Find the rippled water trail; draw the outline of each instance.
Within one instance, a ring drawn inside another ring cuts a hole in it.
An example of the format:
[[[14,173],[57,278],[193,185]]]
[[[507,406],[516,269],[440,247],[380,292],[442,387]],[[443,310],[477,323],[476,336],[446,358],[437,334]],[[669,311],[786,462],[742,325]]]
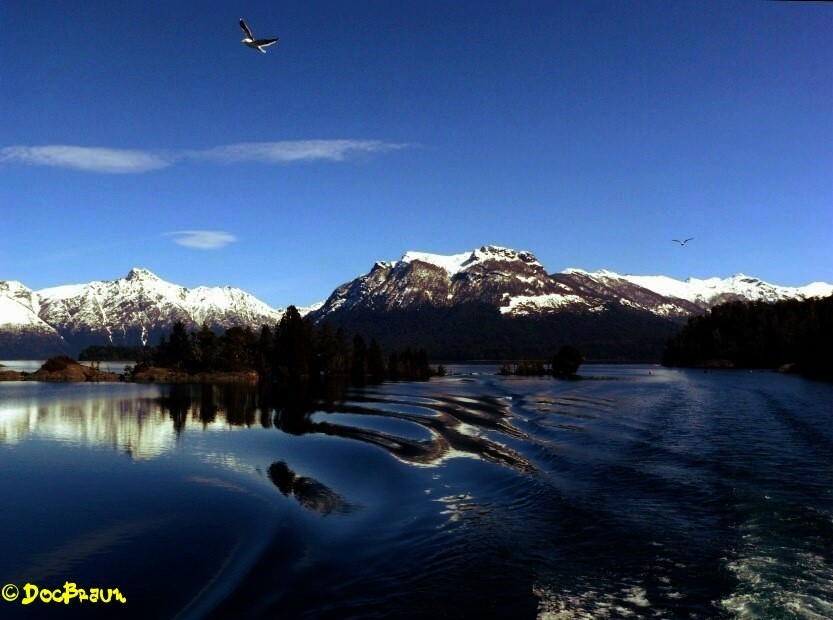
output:
[[[833,618],[833,386],[765,372],[669,370],[644,366],[585,366],[582,381],[502,377],[483,367],[456,368],[456,375],[423,383],[398,383],[324,394],[299,393],[277,399],[244,388],[218,387],[0,385],[0,488],[7,507],[0,515],[0,582],[112,582],[129,596],[121,617],[343,618],[348,617],[447,618]],[[51,610],[1,605],[28,618]],[[70,604],[60,615],[87,616]]]

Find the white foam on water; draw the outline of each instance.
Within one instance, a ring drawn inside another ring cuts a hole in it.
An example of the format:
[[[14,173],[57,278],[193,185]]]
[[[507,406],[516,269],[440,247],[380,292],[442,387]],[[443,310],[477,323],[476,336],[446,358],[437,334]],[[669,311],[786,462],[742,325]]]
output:
[[[779,557],[761,552],[757,538],[746,536],[744,541],[751,546],[750,551],[758,550],[758,554],[753,553],[727,561],[726,567],[737,577],[738,585],[732,594],[715,604],[740,619],[782,616],[805,620],[822,620],[833,618],[833,568],[824,557],[814,553],[779,547],[773,550]]]
[[[627,593],[625,600],[639,607],[649,607],[650,603],[646,597],[646,590],[640,587],[634,586]]]
[[[613,585],[610,591],[603,592],[591,587],[580,593],[556,592],[548,587],[539,584],[532,588],[532,592],[539,599],[537,620],[586,620],[611,618],[640,618],[649,616],[662,617],[666,612],[660,609],[650,610],[651,604],[647,597],[646,589],[640,585]]]

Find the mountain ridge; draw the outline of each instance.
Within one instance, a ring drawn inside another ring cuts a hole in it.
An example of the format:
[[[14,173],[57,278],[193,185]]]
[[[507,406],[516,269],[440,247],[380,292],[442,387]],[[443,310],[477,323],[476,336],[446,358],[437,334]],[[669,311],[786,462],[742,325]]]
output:
[[[734,299],[774,301],[785,298],[801,298],[833,294],[833,285],[817,282],[801,287],[782,287],[740,274],[725,278],[675,280],[666,276],[643,276],[623,275],[607,270],[591,272],[573,267],[550,275],[532,253],[498,246],[482,246],[468,253],[445,255],[409,251],[398,261],[377,261],[369,272],[337,287],[321,308],[310,315],[318,321],[330,314],[359,306],[369,310],[415,307],[421,305],[446,306],[477,300],[496,305],[504,314],[523,315],[571,310],[597,312],[608,302],[616,302],[663,316],[683,318],[707,310],[717,303]]]
[[[630,320],[639,313],[662,320],[657,325],[667,332],[666,320],[678,325],[690,315],[701,314],[718,303],[734,299],[771,301],[833,294],[833,285],[818,281],[802,287],[782,287],[742,274],[721,278],[677,280],[666,276],[635,276],[603,270],[592,272],[572,267],[551,275],[531,252],[490,245],[450,256],[408,250],[398,261],[376,261],[369,271],[335,288],[327,300],[298,310],[315,322],[370,325],[398,312],[400,329],[409,331],[409,313],[431,309],[440,317],[466,306],[488,314],[499,332],[500,318],[578,322],[587,335],[593,321],[610,320],[611,308],[621,308],[618,320]],[[285,309],[272,307],[241,289],[228,286],[187,288],[164,280],[146,268],[134,267],[125,277],[32,290],[16,280],[0,281],[0,359],[35,351],[76,352],[91,344],[153,344],[179,319],[193,328],[205,323],[218,331],[235,325],[256,327],[278,323]]]

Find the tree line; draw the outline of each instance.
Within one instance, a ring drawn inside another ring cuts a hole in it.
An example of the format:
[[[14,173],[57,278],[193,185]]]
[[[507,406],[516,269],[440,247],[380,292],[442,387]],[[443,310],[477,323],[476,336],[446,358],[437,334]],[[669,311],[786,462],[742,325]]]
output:
[[[423,306],[417,309],[399,310],[375,310],[339,309],[325,317],[331,324],[375,336],[384,349],[397,350],[415,341],[429,350],[434,357],[449,360],[505,360],[538,359],[549,362],[557,346],[568,344],[576,345],[588,360],[615,362],[657,362],[661,359],[667,338],[677,333],[685,321],[681,319],[660,317],[647,312],[611,303],[598,313],[560,313],[549,315],[514,316],[502,314],[498,308],[479,302],[468,302],[448,307]]]
[[[440,371],[431,368],[426,350],[408,348],[386,356],[374,337],[368,343],[362,334],[356,331],[350,339],[345,330],[340,328],[335,331],[326,323],[317,329],[309,320],[302,317],[295,306],[290,306],[274,328],[264,324],[258,332],[249,327],[230,327],[220,336],[204,324],[199,330],[189,332],[182,321],[175,322],[169,335],[163,335],[158,345],[143,352],[138,364],[173,369],[189,373],[222,371],[237,372],[255,370],[263,381],[305,378],[334,377],[350,378],[356,381],[409,380],[423,380]]]
[[[805,300],[785,300],[773,303],[759,302],[729,302],[716,306],[704,316],[692,317],[681,331],[668,341],[662,363],[667,366],[701,366],[724,362],[738,367],[751,368],[775,368],[787,364],[793,364],[796,371],[809,376],[833,380],[833,296],[823,298],[813,298]]]

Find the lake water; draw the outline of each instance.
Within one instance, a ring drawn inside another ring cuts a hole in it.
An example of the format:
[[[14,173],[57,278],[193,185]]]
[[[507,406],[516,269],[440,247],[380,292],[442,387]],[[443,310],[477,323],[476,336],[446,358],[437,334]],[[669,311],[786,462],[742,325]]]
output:
[[[458,374],[424,383],[398,383],[313,394],[303,389],[273,395],[238,386],[0,383],[0,583],[56,588],[71,580],[81,587],[118,587],[127,603],[14,604],[0,599],[1,617],[272,618],[715,618],[833,618],[833,386],[767,372],[677,370],[646,366],[583,366],[584,381],[495,376],[491,367],[451,368]]]

